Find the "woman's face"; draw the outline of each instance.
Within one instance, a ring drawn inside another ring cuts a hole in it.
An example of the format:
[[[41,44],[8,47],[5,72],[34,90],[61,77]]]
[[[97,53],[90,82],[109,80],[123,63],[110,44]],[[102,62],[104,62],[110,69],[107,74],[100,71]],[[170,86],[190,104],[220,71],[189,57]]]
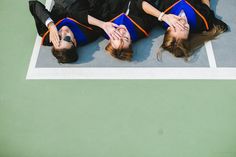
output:
[[[114,49],[125,49],[130,47],[131,42],[131,38],[129,33],[126,27],[127,26],[121,25],[115,29],[117,30],[115,31],[119,31],[119,32],[121,35],[120,39],[112,39],[111,37],[110,42],[111,44]]]
[[[188,39],[190,26],[189,25],[187,19],[187,17],[185,16],[183,16],[180,21],[184,26],[186,29],[182,29],[182,30],[178,27],[175,28],[175,29],[171,27],[168,27],[169,35],[175,37],[177,40],[182,39]]]
[[[56,49],[68,49],[72,47],[72,45],[78,46],[77,45],[73,32],[72,32],[69,27],[65,26],[63,26],[58,32],[60,40],[59,41],[59,46],[55,46]]]

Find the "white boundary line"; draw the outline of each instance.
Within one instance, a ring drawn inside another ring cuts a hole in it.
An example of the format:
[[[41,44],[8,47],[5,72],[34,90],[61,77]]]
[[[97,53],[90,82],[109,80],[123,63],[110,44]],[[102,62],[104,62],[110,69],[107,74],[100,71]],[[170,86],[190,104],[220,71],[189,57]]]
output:
[[[51,10],[51,8],[53,4],[54,0],[46,0],[46,4],[45,5],[48,10]]]
[[[39,54],[41,43],[41,37],[37,34],[35,41],[35,42],[34,46],[33,51],[30,62],[27,74],[26,79],[30,79],[32,72],[33,74],[36,66],[37,60]],[[52,10],[51,9],[52,6],[54,1],[52,0],[46,0],[45,6],[48,10]]]
[[[216,62],[213,49],[211,41],[207,41],[209,42],[205,42],[205,45],[208,58],[210,67],[213,68],[217,68]]]
[[[28,75],[27,79],[137,79],[177,79],[175,80],[182,79],[208,79],[217,80],[221,79],[230,80],[236,80],[236,68],[36,68]]]
[[[37,60],[39,54],[41,43],[40,45],[41,40],[41,37],[37,34],[34,46],[33,51],[30,62],[27,74],[26,79],[30,79],[33,73],[35,72]]]
[[[211,42],[205,43],[206,48],[209,61],[210,65],[210,68],[164,68],[166,67],[160,68],[80,68],[82,67],[74,68],[76,67],[68,68],[36,68],[37,59],[39,54],[41,43],[41,38],[37,35],[29,67],[28,72],[26,78],[27,80],[42,79],[102,79],[173,79],[177,80],[182,79],[208,79],[217,80],[221,79],[230,80],[236,80],[236,68],[217,68],[213,50]],[[53,0],[46,0],[46,8],[51,8]]]

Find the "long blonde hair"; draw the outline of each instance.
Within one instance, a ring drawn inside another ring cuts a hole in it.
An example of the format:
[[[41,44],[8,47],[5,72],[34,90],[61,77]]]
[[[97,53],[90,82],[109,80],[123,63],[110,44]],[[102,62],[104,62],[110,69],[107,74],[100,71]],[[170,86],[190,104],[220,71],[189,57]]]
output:
[[[161,55],[164,49],[165,50],[166,50],[173,54],[176,57],[181,57],[185,59],[187,61],[189,56],[190,57],[193,54],[195,50],[201,47],[204,43],[205,42],[213,39],[226,30],[223,28],[217,25],[218,26],[214,26],[210,31],[205,31],[199,34],[193,34],[195,33],[189,34],[189,35],[188,39],[182,39],[178,40],[174,37],[170,35],[170,31],[167,30],[164,36],[163,42],[161,46],[158,51],[157,56],[158,59],[161,60]]]

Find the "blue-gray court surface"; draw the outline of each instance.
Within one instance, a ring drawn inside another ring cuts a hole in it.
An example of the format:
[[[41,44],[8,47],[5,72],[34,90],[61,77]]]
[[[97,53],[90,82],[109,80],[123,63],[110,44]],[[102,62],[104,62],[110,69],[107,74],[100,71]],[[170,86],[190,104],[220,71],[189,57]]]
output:
[[[236,1],[232,0],[222,1],[212,1],[212,7],[215,11],[218,17],[227,23],[230,27],[230,31],[219,36],[216,40],[208,42],[191,57],[187,63],[182,59],[176,58],[168,52],[164,52],[162,56],[162,61],[157,61],[156,57],[156,53],[162,41],[164,31],[160,28],[156,28],[151,32],[149,37],[141,40],[134,44],[134,56],[132,62],[121,61],[113,58],[108,54],[104,50],[107,43],[107,40],[102,37],[92,43],[78,49],[79,59],[76,63],[70,64],[59,64],[55,58],[52,55],[50,51],[50,47],[40,46],[41,37],[37,37],[27,77],[27,79],[80,79],[78,78],[87,79],[123,79],[173,79],[236,79],[236,54],[234,48],[236,41],[235,37],[236,23],[235,17],[236,15],[235,9]],[[49,0],[45,3],[48,8],[52,7],[53,3],[53,0]]]

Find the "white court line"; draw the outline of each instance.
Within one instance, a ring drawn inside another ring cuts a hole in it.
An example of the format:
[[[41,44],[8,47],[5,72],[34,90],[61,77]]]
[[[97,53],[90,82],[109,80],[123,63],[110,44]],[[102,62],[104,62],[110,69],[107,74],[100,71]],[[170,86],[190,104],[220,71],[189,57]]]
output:
[[[42,79],[85,79],[176,79],[174,80],[183,79],[200,79],[223,80],[221,79],[228,80],[236,80],[236,68],[217,68],[213,50],[211,42],[205,43],[206,48],[209,61],[210,65],[210,68],[164,68],[166,67],[160,68],[80,68],[82,67],[74,68],[76,67],[68,68],[36,68],[36,65],[40,49],[41,43],[41,37],[37,35],[29,67],[28,72],[26,78],[27,80]],[[53,0],[46,0],[46,7],[49,8],[52,6]]]
[[[51,10],[53,5],[54,0],[46,0],[46,4],[45,2],[46,9]]]
[[[40,49],[41,43],[41,37],[37,34],[35,41],[35,42],[34,46],[33,51],[30,62],[27,74],[26,79],[29,79],[30,77],[29,75],[34,72],[36,65]],[[54,2],[53,0],[46,0],[46,1],[45,5],[46,9],[51,10],[52,7]]]
[[[30,79],[30,76],[34,73],[37,61],[37,59],[39,54],[41,43],[40,45],[41,41],[41,37],[37,34],[34,46],[33,51],[30,62],[27,74],[26,79]]]
[[[211,68],[217,68],[216,62],[213,49],[211,41],[207,41],[209,42],[205,42],[205,45],[208,58],[209,62],[210,69]]]
[[[173,80],[171,79],[177,80],[181,79],[200,80],[205,80],[209,79],[214,80],[236,80],[236,68],[35,68],[33,72],[29,74],[27,79],[31,79],[35,80],[42,79],[48,79],[61,80],[65,79],[69,80],[74,79],[115,79],[115,80],[120,79],[133,80],[148,79],[150,80],[155,79],[164,79]]]

